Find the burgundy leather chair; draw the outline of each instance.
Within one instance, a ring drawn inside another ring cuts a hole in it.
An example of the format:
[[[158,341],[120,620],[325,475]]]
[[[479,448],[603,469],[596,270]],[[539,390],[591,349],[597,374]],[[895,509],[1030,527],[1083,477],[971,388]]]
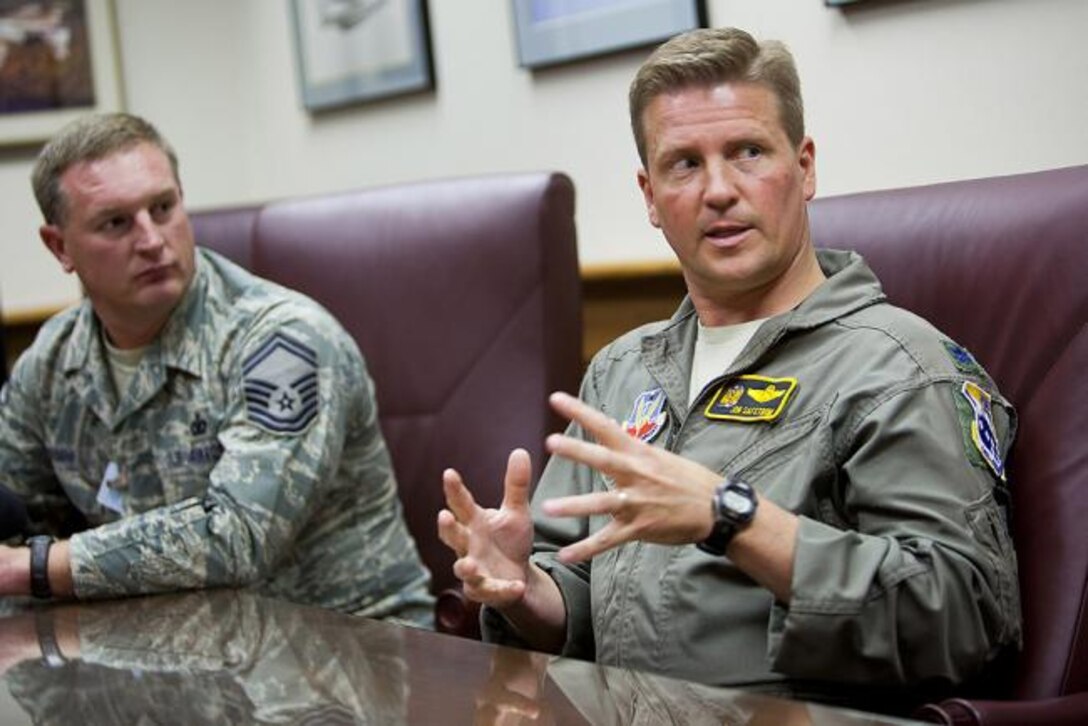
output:
[[[475,609],[464,605],[452,571],[453,555],[437,538],[436,517],[444,502],[440,476],[445,467],[457,467],[483,504],[498,505],[508,451],[521,446],[531,453],[537,473],[545,462],[544,438],[564,424],[551,413],[545,397],[554,390],[577,391],[581,370],[581,290],[575,238],[573,184],[563,174],[536,173],[441,180],[194,213],[192,217],[197,243],[215,249],[259,275],[309,295],[330,310],[358,342],[376,385],[380,422],[390,450],[409,527],[432,574],[435,594],[446,593],[439,601],[439,630],[469,635],[479,633]]]
[[[1013,535],[1018,555],[1024,625],[1024,647],[1005,679],[996,673],[990,683],[1003,684],[985,700],[960,697],[924,707],[916,716],[944,724],[1088,724],[1088,165],[1036,173],[818,199],[809,206],[816,245],[859,250],[867,259],[893,302],[921,314],[974,353],[1019,411],[1020,430],[1008,459]]]

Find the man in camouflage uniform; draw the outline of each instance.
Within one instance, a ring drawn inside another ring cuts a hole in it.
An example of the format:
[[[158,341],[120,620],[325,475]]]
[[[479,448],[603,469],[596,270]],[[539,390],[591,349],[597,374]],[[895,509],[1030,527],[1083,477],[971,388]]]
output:
[[[31,547],[0,547],[0,594],[99,598],[218,586],[251,586],[275,596],[356,614],[430,623],[429,579],[403,520],[389,457],[378,424],[373,387],[354,341],[326,311],[308,298],[256,277],[209,251],[197,251],[184,207],[174,152],[150,124],[134,116],[116,114],[85,117],[63,130],[41,151],[33,175],[35,193],[45,218],[40,237],[67,272],[76,272],[87,294],[84,303],[47,321],[31,349],[17,362],[0,404],[0,481],[22,497],[41,532],[70,539],[31,538]]]

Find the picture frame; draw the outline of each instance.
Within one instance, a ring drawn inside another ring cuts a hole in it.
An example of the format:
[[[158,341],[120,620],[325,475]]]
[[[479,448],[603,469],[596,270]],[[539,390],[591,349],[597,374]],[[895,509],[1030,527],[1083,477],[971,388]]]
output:
[[[531,69],[563,64],[590,57],[617,52],[660,42],[680,32],[707,26],[705,0],[511,0],[519,64]]]
[[[45,141],[67,123],[86,113],[119,111],[124,107],[117,39],[114,0],[71,0],[53,5],[25,0],[0,0],[0,89],[0,147],[37,145]]]
[[[296,47],[297,70],[302,104],[309,111],[318,111],[432,89],[435,85],[426,0],[291,0]]]

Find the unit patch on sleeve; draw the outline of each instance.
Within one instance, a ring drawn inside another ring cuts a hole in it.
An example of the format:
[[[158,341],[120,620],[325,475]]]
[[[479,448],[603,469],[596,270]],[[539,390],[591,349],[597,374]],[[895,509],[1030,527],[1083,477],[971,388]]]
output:
[[[968,445],[968,454],[972,462],[981,465],[979,458],[1001,479],[1005,479],[1004,464],[992,416],[992,396],[973,381],[965,381],[960,391],[970,408],[958,403],[964,422],[964,432]]]
[[[318,407],[317,354],[312,348],[278,331],[268,338],[243,364],[243,380],[249,421],[271,432],[294,434],[302,431],[316,418]]]
[[[723,384],[712,397],[704,412],[706,417],[710,419],[746,422],[773,421],[781,415],[798,385],[797,378],[772,378],[756,375],[742,375]]]
[[[631,415],[621,424],[626,433],[647,443],[653,440],[663,428],[667,419],[666,398],[664,391],[660,387],[643,392],[636,398]]]
[[[970,352],[961,346],[949,340],[942,340],[943,345],[957,370],[963,373],[980,378],[984,376],[984,371],[981,366]]]

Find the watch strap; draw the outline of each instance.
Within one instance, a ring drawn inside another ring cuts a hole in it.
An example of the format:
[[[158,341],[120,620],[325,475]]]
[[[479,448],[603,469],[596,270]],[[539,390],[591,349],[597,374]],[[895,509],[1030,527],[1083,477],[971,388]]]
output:
[[[696,546],[701,550],[716,556],[723,556],[729,544],[738,530],[748,525],[755,514],[756,502],[755,493],[751,486],[740,480],[727,477],[716,487],[711,503],[714,524],[710,535]],[[731,510],[726,501],[726,493],[729,491],[742,495],[752,503],[750,509],[742,514]]]
[[[52,597],[52,592],[49,581],[48,570],[48,557],[50,548],[53,542],[53,538],[47,535],[38,535],[30,537],[27,541],[30,549],[30,587],[32,596],[41,599],[48,599]]]
[[[63,666],[67,661],[60,649],[57,641],[54,618],[50,610],[35,610],[35,627],[43,662],[50,668],[57,668]]]

